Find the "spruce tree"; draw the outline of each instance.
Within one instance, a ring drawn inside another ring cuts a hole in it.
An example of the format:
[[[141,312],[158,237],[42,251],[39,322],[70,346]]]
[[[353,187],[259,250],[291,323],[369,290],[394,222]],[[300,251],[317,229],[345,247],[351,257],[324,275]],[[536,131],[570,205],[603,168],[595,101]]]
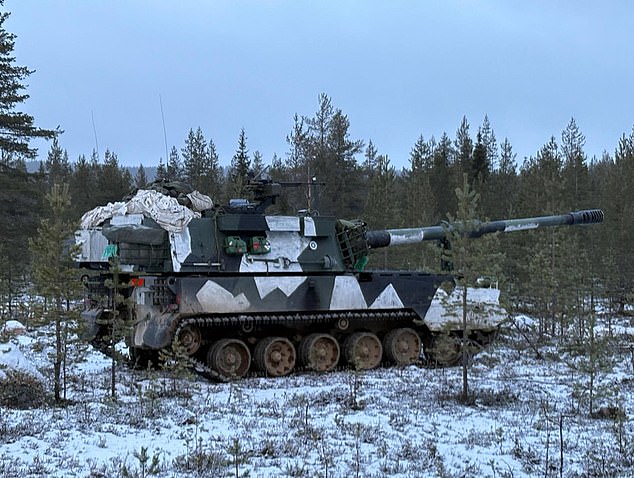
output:
[[[144,189],[146,188],[148,184],[148,180],[146,174],[144,166],[140,164],[134,179],[135,187],[139,189]]]
[[[404,169],[399,176],[400,180],[397,184],[399,188],[398,196],[400,207],[399,211],[400,221],[399,227],[417,227],[431,225],[439,220],[433,215],[436,208],[431,182],[435,141],[433,137],[427,142],[421,134],[412,148],[409,160],[409,168]],[[392,265],[400,268],[424,270],[437,265],[437,249],[435,244],[417,244],[398,248],[392,257],[396,257],[401,260]]]
[[[72,168],[70,164],[67,152],[60,147],[57,138],[54,138],[48,153],[47,158],[44,164],[45,168],[45,172],[47,177],[48,189],[52,188],[53,184],[64,184],[69,183]]]
[[[456,202],[455,197],[451,192],[454,187],[454,182],[451,165],[452,158],[454,154],[454,149],[452,148],[451,141],[446,133],[443,133],[433,153],[432,160],[432,166],[430,170],[430,182],[434,204],[433,217],[435,223],[445,218],[447,214],[456,209]]]
[[[184,178],[196,189],[200,189],[199,184],[200,178],[206,173],[208,158],[207,143],[202,130],[199,126],[196,131],[191,128],[185,141],[185,145],[181,151],[183,160]]]
[[[369,186],[368,195],[368,199],[366,204],[364,218],[372,229],[382,229],[396,226],[395,222],[397,218],[396,189],[396,170],[390,165],[390,161],[387,155],[378,155],[376,159],[376,168],[372,175]],[[388,254],[389,248],[384,248],[382,252],[383,260],[382,268],[386,269],[388,266]]]
[[[478,185],[479,189],[482,190],[484,183],[488,180],[490,172],[490,165],[486,146],[482,139],[481,133],[478,131],[476,138],[476,143],[473,150],[470,177],[472,182]]]
[[[375,172],[377,167],[377,163],[378,151],[370,139],[364,153],[364,160],[363,167],[365,171],[366,177],[371,178],[371,175]]]
[[[570,122],[562,133],[561,149],[563,158],[563,165],[562,176],[564,180],[565,189],[564,193],[567,206],[574,209],[580,209],[589,206],[588,201],[589,185],[588,170],[586,162],[586,156],[583,150],[585,143],[585,138],[573,118],[571,118]]]
[[[248,198],[249,193],[246,187],[249,180],[251,169],[251,160],[247,146],[247,137],[244,129],[241,129],[238,140],[238,147],[231,161],[229,176],[229,185],[230,198]]]
[[[73,165],[72,172],[69,183],[70,190],[70,194],[73,199],[71,206],[72,212],[72,216],[77,219],[85,212],[99,205],[96,201],[95,195],[96,193],[96,180],[97,172],[84,155],[80,155],[77,160]]]
[[[473,152],[473,141],[470,136],[469,129],[470,127],[466,117],[463,117],[460,125],[456,133],[456,137],[454,141],[454,145],[456,156],[455,164],[461,174],[464,173],[471,175],[474,169],[472,164],[473,158],[472,156]]]
[[[185,147],[181,149],[183,161],[183,170],[182,179],[186,181],[195,189],[212,196],[217,200],[219,190],[221,183],[221,171],[215,146],[211,139],[208,143],[201,129],[199,126],[196,131],[190,130],[185,141]],[[177,166],[176,160],[172,156],[171,165],[171,170],[168,166],[168,173],[171,171],[175,173]]]
[[[609,193],[607,205],[609,212],[606,216],[606,232],[611,231],[605,242],[612,256],[616,258],[615,267],[611,270],[607,270],[610,278],[610,295],[617,304],[619,312],[625,312],[625,304],[634,302],[634,254],[632,254],[632,237],[634,237],[634,223],[632,219],[634,208],[634,196],[631,191],[634,180],[634,127],[629,135],[623,135],[620,139],[614,154],[613,172],[607,186]]]
[[[170,179],[167,171],[167,168],[162,157],[160,157],[158,167],[157,165],[156,178],[154,178],[158,181],[163,180],[168,180]]]
[[[181,162],[177,148],[174,145],[170,151],[170,152],[166,168],[165,176],[172,181],[181,181],[183,178],[183,166]]]
[[[122,167],[119,163],[117,154],[107,149],[104,155],[104,164],[97,166],[97,199],[97,204],[104,205],[113,201],[119,201],[128,194],[133,187],[133,179],[131,174],[127,168]]]
[[[30,174],[23,170],[0,163],[0,221],[2,225],[0,229],[0,260],[4,265],[0,270],[0,294],[10,316],[14,312],[15,300],[25,289],[28,283],[28,269],[30,258],[30,252],[27,246],[28,239],[37,228],[42,210],[43,194],[41,183],[34,174]]]
[[[485,115],[483,122],[478,131],[482,143],[485,147],[487,160],[491,168],[497,164],[498,158],[498,149],[496,137],[487,115]]]

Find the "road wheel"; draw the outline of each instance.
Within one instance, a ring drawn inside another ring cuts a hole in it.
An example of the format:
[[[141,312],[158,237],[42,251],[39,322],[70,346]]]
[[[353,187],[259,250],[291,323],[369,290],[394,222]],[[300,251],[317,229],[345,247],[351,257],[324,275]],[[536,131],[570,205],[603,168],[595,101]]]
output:
[[[235,339],[223,339],[214,343],[210,348],[207,355],[207,365],[226,379],[241,378],[245,376],[249,369],[251,360],[251,355],[247,346],[243,341]]]
[[[340,354],[340,348],[338,342],[333,336],[328,334],[315,333],[309,335],[302,340],[300,347],[300,356],[302,363],[312,370],[320,372],[326,372],[335,368],[339,360]]]
[[[257,367],[268,375],[273,377],[288,375],[293,370],[296,360],[296,353],[295,348],[291,342],[287,339],[282,337],[268,337],[259,341],[256,346],[254,353],[254,360]]]
[[[386,358],[390,361],[399,365],[408,365],[414,363],[419,359],[421,348],[421,340],[418,334],[412,328],[398,328],[390,331],[385,337],[383,341],[383,345],[385,352]]]
[[[346,340],[344,344],[344,353],[347,361],[357,369],[362,370],[372,369],[376,367],[380,364],[382,358],[383,350],[381,342],[375,334],[367,332],[357,332],[350,335]]]
[[[194,325],[185,325],[178,333],[176,340],[178,346],[182,347],[183,352],[187,355],[190,356],[194,355],[200,348],[202,344],[202,335],[199,328]]]

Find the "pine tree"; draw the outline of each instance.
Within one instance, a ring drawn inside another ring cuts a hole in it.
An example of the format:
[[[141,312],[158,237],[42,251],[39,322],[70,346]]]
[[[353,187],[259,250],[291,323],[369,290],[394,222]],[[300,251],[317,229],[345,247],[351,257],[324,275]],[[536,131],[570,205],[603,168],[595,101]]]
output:
[[[446,229],[448,246],[444,252],[446,259],[451,265],[457,287],[461,292],[462,302],[460,309],[462,319],[461,342],[462,364],[462,394],[461,399],[466,402],[470,399],[468,373],[471,352],[470,347],[470,337],[471,333],[469,316],[477,318],[480,311],[470,306],[468,294],[469,288],[477,286],[478,279],[483,276],[499,278],[500,271],[499,266],[501,260],[496,235],[483,236],[474,241],[468,237],[479,225],[478,208],[479,196],[469,183],[468,174],[463,174],[463,188],[456,188],[457,208],[455,216],[449,214]]]
[[[264,171],[266,167],[264,164],[264,160],[260,151],[256,150],[253,154],[251,170],[254,177],[260,176]]]
[[[270,175],[280,181],[309,182],[315,175],[308,161],[307,149],[309,144],[309,137],[308,130],[305,124],[305,118],[295,114],[293,118],[293,125],[291,133],[287,135],[286,140],[289,146],[289,150],[286,154],[286,161],[277,168],[277,176]],[[296,188],[288,189],[277,205],[284,213],[293,213],[298,210],[303,209],[313,210],[312,205],[306,207],[306,198],[304,192]]]
[[[330,160],[325,173],[329,176],[325,178],[330,190],[328,201],[334,204],[340,204],[341,208],[331,208],[335,213],[339,209],[339,215],[346,217],[359,217],[363,210],[362,206],[366,195],[366,187],[363,183],[360,169],[355,156],[363,150],[363,140],[350,140],[349,133],[350,124],[347,116],[338,108],[334,113],[331,120],[328,135],[329,155]]]
[[[111,278],[105,281],[104,285],[110,290],[112,305],[112,309],[109,314],[110,324],[109,330],[110,334],[108,348],[108,353],[111,359],[110,376],[110,396],[112,400],[116,400],[117,396],[116,389],[116,366],[121,357],[116,349],[116,345],[123,336],[130,333],[126,328],[126,324],[129,320],[127,313],[130,309],[124,304],[127,300],[123,294],[123,290],[130,285],[123,277],[122,270],[118,256],[114,256],[109,258],[109,269],[111,274]]]
[[[28,99],[29,95],[24,92],[26,88],[24,81],[34,72],[23,66],[16,66],[13,54],[16,36],[5,30],[4,23],[11,14],[7,12],[0,12],[0,148],[2,160],[5,164],[14,164],[14,160],[36,157],[37,149],[29,147],[30,139],[38,138],[53,139],[60,131],[43,129],[35,126],[33,117],[25,113],[16,111],[16,107]],[[4,0],[0,0],[0,7],[4,5]]]
[[[315,179],[326,186],[319,192],[318,207],[322,212],[342,217],[357,217],[361,214],[366,192],[355,156],[362,151],[363,142],[359,140],[351,140],[349,133],[349,121],[342,111],[333,107],[329,97],[322,93],[319,97],[319,106],[314,118],[303,118],[301,122],[296,122],[292,137],[293,156],[298,153],[299,157],[292,156],[300,162],[301,171],[299,175],[303,181]]]
[[[62,391],[65,387],[63,381],[63,366],[65,362],[68,325],[70,317],[69,311],[64,309],[64,305],[77,298],[79,291],[79,284],[78,271],[75,266],[73,260],[74,255],[78,253],[77,247],[68,247],[66,243],[67,239],[75,229],[75,225],[65,219],[71,203],[68,185],[55,184],[46,198],[51,210],[51,216],[41,220],[36,237],[29,240],[29,246],[33,255],[33,278],[39,293],[53,305],[47,312],[49,318],[54,325],[55,331],[54,378],[54,397],[56,402],[60,402],[62,398]]]

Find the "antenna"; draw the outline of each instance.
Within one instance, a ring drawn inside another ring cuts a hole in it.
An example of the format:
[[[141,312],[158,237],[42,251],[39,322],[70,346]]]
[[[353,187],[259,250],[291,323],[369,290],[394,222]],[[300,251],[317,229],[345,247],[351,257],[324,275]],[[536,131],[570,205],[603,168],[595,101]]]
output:
[[[99,158],[99,153],[98,140],[95,123],[94,118],[93,110],[91,110],[91,118],[93,130],[95,141],[95,149],[96,147],[97,158]]]
[[[164,114],[161,95],[159,93],[159,98],[161,113],[163,129],[164,137],[164,141],[165,151],[166,157],[165,156],[166,165],[169,161],[168,150],[168,145],[167,141],[166,130]]]

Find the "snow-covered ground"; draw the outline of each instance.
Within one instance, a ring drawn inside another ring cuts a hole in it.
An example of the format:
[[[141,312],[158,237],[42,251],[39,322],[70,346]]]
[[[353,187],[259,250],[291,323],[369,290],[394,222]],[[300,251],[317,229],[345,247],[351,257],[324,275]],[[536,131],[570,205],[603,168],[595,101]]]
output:
[[[551,344],[540,348],[541,360],[519,335],[507,335],[475,358],[468,376],[475,400],[463,405],[458,400],[462,385],[461,368],[434,369],[415,366],[361,372],[339,371],[326,375],[305,374],[278,379],[252,378],[231,384],[210,383],[198,377],[178,378],[168,371],[136,371],[118,367],[117,401],[110,400],[110,359],[90,348],[82,361],[68,367],[68,406],[20,410],[0,408],[0,477],[54,476],[59,477],[177,476],[324,477],[597,477],[634,476],[634,428],[629,414],[634,408],[634,387],[632,330],[627,321],[614,326],[619,335],[611,345],[612,359],[606,359],[595,379],[596,406],[611,418],[588,417],[588,363]],[[47,340],[40,329],[9,339],[48,379],[51,375],[50,348],[39,345]]]

